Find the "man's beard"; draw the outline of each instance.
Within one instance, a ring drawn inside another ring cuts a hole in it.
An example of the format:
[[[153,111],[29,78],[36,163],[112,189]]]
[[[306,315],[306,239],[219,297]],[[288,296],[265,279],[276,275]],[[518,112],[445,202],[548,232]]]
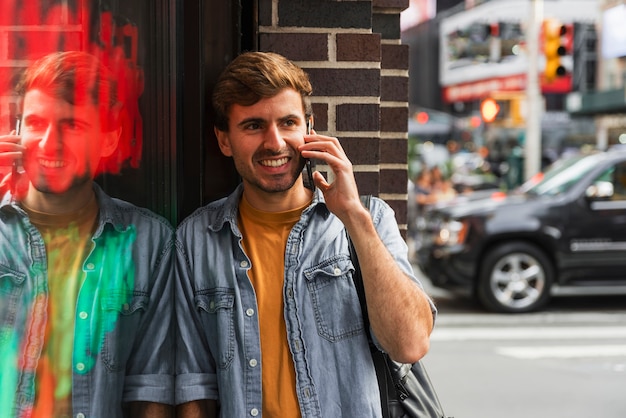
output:
[[[49,179],[42,175],[35,181],[31,181],[33,187],[39,192],[49,194],[62,194],[72,190],[77,189],[91,181],[91,176],[87,173],[85,173],[81,176],[76,176],[65,186],[58,185],[59,181],[55,179]]]
[[[280,179],[270,179],[270,181],[260,181],[256,176],[252,175],[243,167],[238,167],[236,162],[235,164],[238,171],[244,180],[248,182],[251,185],[266,193],[281,193],[290,190],[295,184],[300,177],[305,165],[305,161],[304,158],[299,158],[297,169],[292,173],[277,175]]]

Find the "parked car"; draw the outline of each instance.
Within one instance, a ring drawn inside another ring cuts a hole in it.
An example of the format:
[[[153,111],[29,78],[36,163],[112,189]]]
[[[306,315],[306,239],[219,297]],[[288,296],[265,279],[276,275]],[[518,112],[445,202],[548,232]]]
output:
[[[470,200],[432,209],[426,214],[418,256],[421,267],[436,287],[468,291],[487,309],[499,312],[521,313],[541,309],[548,303],[553,285],[575,286],[580,288],[626,286],[626,151],[616,150],[568,158],[513,192],[491,194],[484,198]]]

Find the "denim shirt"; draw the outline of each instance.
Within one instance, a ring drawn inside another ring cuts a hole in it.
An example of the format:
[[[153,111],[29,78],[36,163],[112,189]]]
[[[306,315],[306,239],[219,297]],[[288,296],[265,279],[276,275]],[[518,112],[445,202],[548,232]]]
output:
[[[101,418],[122,417],[122,402],[143,401],[173,404],[174,380],[173,284],[170,278],[172,271],[173,229],[166,220],[149,211],[106,195],[98,186],[94,185],[99,206],[98,224],[92,239],[94,246],[82,265],[85,276],[76,304],[73,353],[66,353],[72,356],[72,398],[73,418]],[[0,379],[2,389],[0,396],[0,417],[29,417],[35,398],[36,369],[44,341],[48,296],[47,257],[43,238],[24,212],[7,193],[0,204]]]
[[[230,196],[199,209],[182,222],[177,231],[177,273],[176,306],[179,331],[177,349],[176,404],[202,399],[219,399],[222,417],[262,416],[261,358],[259,326],[255,292],[246,272],[251,268],[249,259],[243,251],[237,221],[238,206],[242,190],[241,186]],[[347,237],[343,223],[326,208],[321,192],[317,190],[311,205],[305,209],[288,237],[285,254],[283,299],[288,341],[296,374],[296,390],[302,417],[357,418],[381,416],[379,391],[364,326],[358,297],[352,281],[354,267],[350,260]],[[379,235],[403,271],[418,283],[407,257],[407,247],[399,232],[393,211],[384,201],[374,198],[371,203],[372,217]]]

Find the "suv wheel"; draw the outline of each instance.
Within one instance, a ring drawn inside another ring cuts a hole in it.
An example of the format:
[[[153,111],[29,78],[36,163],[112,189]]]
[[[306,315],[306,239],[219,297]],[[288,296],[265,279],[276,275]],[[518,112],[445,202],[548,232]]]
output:
[[[480,302],[488,309],[499,312],[518,313],[533,311],[542,307],[548,302],[550,295],[550,288],[553,282],[553,270],[551,262],[543,252],[534,245],[524,242],[509,242],[497,246],[488,251],[483,260],[478,284],[477,295]]]

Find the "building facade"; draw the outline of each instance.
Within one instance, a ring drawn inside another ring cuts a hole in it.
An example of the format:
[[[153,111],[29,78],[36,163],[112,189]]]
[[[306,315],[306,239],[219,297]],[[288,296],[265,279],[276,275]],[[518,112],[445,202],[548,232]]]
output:
[[[486,146],[493,168],[505,163],[513,150],[524,146],[530,106],[540,109],[541,163],[544,167],[568,150],[602,143],[594,125],[600,121],[585,109],[575,112],[569,105],[593,99],[603,64],[598,54],[601,35],[602,2],[594,0],[485,0],[464,2],[441,12],[434,19],[403,32],[403,42],[411,46],[409,99],[410,105],[443,111],[453,116],[448,138],[472,149]],[[530,104],[527,95],[529,71],[534,71],[540,92],[540,102]],[[493,120],[486,121],[480,107],[488,99],[496,100],[499,109]],[[531,45],[528,37],[530,25],[537,25],[538,43]],[[531,46],[538,48],[533,56]],[[612,68],[620,67],[613,62]]]
[[[582,91],[574,92],[568,96],[567,108],[573,115],[594,117],[595,122],[598,148],[604,149],[617,145],[626,144],[626,24],[626,0],[599,0],[600,16],[598,24],[598,35],[595,44],[595,54],[597,58],[596,79],[592,88]]]

